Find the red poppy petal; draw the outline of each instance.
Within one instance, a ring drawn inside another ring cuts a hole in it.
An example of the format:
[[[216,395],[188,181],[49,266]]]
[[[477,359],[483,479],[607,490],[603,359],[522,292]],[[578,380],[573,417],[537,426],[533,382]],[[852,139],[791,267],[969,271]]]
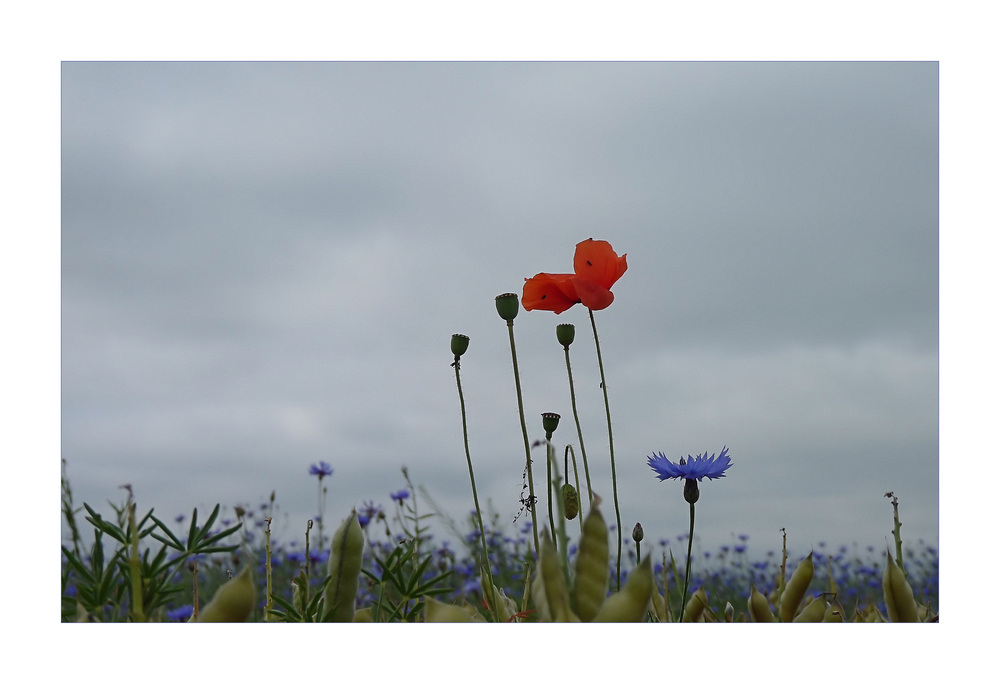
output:
[[[568,309],[580,300],[575,297],[575,291],[569,279],[576,276],[560,274],[539,273],[532,278],[525,280],[521,302],[525,309],[529,311],[535,309],[551,311],[558,314]],[[574,298],[570,298],[563,289],[568,289],[573,292]]]
[[[577,295],[582,303],[590,309],[595,310],[601,310],[607,308],[613,302],[614,296],[611,291],[597,283],[587,278],[577,276],[572,279]]]
[[[590,239],[577,243],[574,259],[574,267],[576,275],[588,278],[608,290],[622,275],[627,269],[626,254],[619,257],[607,241]]]

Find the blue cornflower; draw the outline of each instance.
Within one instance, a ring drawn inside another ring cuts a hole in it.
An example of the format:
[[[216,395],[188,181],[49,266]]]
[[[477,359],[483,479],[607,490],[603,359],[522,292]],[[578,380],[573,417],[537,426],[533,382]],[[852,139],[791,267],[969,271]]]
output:
[[[359,515],[365,515],[369,520],[376,519],[383,512],[382,505],[375,505],[373,501],[366,501],[358,511]]]
[[[409,491],[405,489],[402,489],[398,491],[390,494],[390,498],[400,503],[401,504],[403,500],[408,499],[410,495]]]
[[[701,481],[705,477],[712,479],[725,477],[724,473],[732,464],[725,446],[717,457],[714,453],[710,458],[707,453],[693,457],[689,455],[686,463],[683,457],[675,465],[661,453],[648,457],[648,464],[657,474],[659,480],[682,478]]]
[[[324,476],[329,476],[333,474],[334,470],[329,464],[321,460],[318,465],[314,464],[310,466],[309,474],[313,476],[317,476],[321,481]]]
[[[193,606],[189,604],[172,610],[168,610],[166,614],[169,621],[186,621],[193,615]]]
[[[370,518],[362,513],[358,513],[358,516],[357,516],[359,524],[363,529],[370,523]]]

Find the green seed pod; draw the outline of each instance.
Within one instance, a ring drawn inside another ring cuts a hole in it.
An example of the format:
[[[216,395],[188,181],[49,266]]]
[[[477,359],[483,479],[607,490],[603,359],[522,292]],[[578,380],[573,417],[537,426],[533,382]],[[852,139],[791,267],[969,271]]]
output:
[[[359,577],[361,570],[364,539],[356,510],[352,510],[351,514],[334,533],[328,565],[328,573],[332,578],[326,588],[324,601],[325,605],[325,613],[322,621],[343,622],[351,622],[354,616]]]
[[[845,612],[839,601],[835,598],[832,602],[829,603],[823,618],[823,622],[846,622]]]
[[[548,412],[546,413],[541,413],[543,428],[547,435],[555,432],[558,426],[561,417],[560,414]]]
[[[470,339],[468,336],[461,334],[453,334],[451,341],[451,350],[454,356],[459,357],[463,355],[468,349]]]
[[[661,622],[670,622],[667,612],[665,598],[658,590],[652,592],[652,601],[653,611],[657,618]]]
[[[751,588],[751,595],[748,601],[748,610],[752,621],[764,623],[773,622],[778,622],[773,614],[767,599],[756,588],[752,583]]]
[[[562,493],[564,513],[566,519],[571,520],[575,519],[579,512],[579,498],[576,490],[571,484],[567,483],[562,486]]]
[[[369,607],[364,609],[356,611],[352,621],[356,623],[361,622],[374,622],[371,613],[371,607]]]
[[[584,521],[583,531],[578,548],[575,570],[574,603],[576,610],[582,621],[587,622],[592,621],[599,611],[606,598],[610,573],[609,558],[608,529],[600,510],[595,502]]]
[[[811,553],[799,564],[782,592],[780,599],[779,616],[782,622],[792,622],[798,608],[807,591],[812,579],[814,570],[812,558],[813,553]]]
[[[250,567],[248,564],[238,575],[219,587],[210,603],[199,612],[198,622],[244,622],[253,611],[256,600],[256,593],[254,583],[250,573]]]
[[[539,564],[539,571],[532,583],[531,591],[539,614],[540,622],[580,622],[579,618],[574,614],[569,605],[569,597],[558,554],[546,530],[542,534]]]
[[[519,309],[519,301],[517,293],[506,293],[497,296],[495,299],[497,311],[501,318],[507,321],[512,321],[517,316]]]
[[[558,342],[566,348],[568,348],[573,342],[575,338],[575,325],[566,323],[568,324],[560,324],[556,326],[556,334]]]
[[[630,573],[622,590],[608,597],[593,620],[595,622],[642,622],[650,605],[654,587],[654,580],[650,555],[647,555],[640,565]]]
[[[471,616],[461,607],[444,603],[436,600],[432,597],[427,597],[424,609],[424,618],[426,623],[468,623],[473,621]]]
[[[684,610],[682,622],[696,622],[702,615],[707,604],[707,597],[703,588],[699,587],[698,591],[693,594],[689,600]]]
[[[890,622],[919,622],[917,604],[913,595],[912,589],[906,580],[904,572],[891,557],[891,553],[888,553],[886,569],[883,575],[882,582],[885,602]]]
[[[801,612],[793,620],[793,622],[823,622],[827,609],[827,602],[821,597],[811,597]]]
[[[497,589],[490,576],[487,575],[485,566],[481,566],[480,583],[489,611],[497,618],[499,622],[507,622],[513,614],[517,612],[516,610],[511,610],[512,601],[506,597],[502,590]]]

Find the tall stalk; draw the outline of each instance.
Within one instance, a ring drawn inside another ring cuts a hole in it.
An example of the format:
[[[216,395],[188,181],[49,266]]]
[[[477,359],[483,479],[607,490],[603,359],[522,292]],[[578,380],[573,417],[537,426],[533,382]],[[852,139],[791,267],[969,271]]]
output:
[[[617,485],[611,417],[606,383],[598,334],[592,308],[588,310],[593,330],[601,377],[601,382],[606,410],[610,450],[613,490],[613,498],[615,506],[617,538],[618,542],[617,553],[616,573],[617,589],[621,590],[621,574],[622,536],[620,512],[617,491]]]

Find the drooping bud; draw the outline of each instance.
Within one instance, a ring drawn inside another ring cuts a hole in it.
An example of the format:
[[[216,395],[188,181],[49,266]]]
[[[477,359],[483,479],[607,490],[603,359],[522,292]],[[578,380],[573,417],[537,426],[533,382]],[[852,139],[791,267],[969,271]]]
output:
[[[547,436],[555,432],[558,426],[561,416],[558,414],[549,412],[541,414],[542,416],[542,420],[543,428]]]
[[[634,527],[632,533],[632,539],[637,543],[642,541],[644,536],[643,531],[641,524],[637,522]]]
[[[562,492],[564,515],[567,520],[573,520],[579,512],[579,496],[572,484],[567,483],[562,486]]]
[[[451,340],[451,350],[454,356],[459,357],[463,355],[468,348],[470,339],[468,336],[461,334],[453,334]]]
[[[571,345],[575,338],[575,325],[566,323],[568,324],[560,324],[556,326],[556,334],[558,342],[566,348],[567,348]]]
[[[505,293],[497,296],[495,299],[497,311],[501,318],[510,322],[517,316],[519,307],[519,301],[517,293]]]
[[[686,478],[684,488],[684,499],[690,504],[694,504],[699,500],[700,494],[698,484],[696,480],[690,478]]]

